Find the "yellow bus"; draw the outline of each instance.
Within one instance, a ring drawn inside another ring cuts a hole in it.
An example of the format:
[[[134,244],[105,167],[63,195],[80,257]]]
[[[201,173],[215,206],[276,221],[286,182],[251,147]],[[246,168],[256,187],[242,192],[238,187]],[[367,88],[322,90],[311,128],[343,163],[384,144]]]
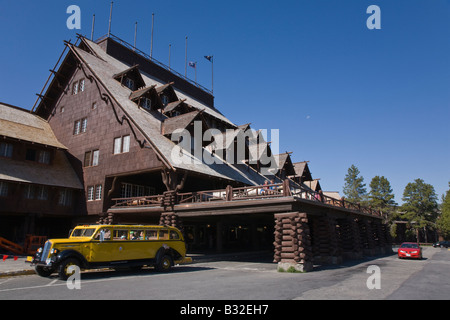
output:
[[[71,265],[77,266],[82,269],[112,268],[116,269],[127,268],[141,268],[145,266],[152,266],[159,271],[168,271],[172,266],[192,261],[186,255],[186,247],[182,233],[176,228],[167,226],[147,225],[85,225],[74,228],[68,239],[51,239],[46,242],[43,248],[39,248],[35,256],[27,259],[35,268],[37,274],[44,277],[49,277],[53,272],[58,272],[61,279],[66,279],[73,273],[68,270]]]

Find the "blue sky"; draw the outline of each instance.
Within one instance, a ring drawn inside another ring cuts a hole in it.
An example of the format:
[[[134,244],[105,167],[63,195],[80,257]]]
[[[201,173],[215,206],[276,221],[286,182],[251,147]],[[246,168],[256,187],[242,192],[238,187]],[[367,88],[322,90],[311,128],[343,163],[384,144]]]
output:
[[[202,56],[214,55],[214,90],[216,107],[237,124],[251,123],[254,129],[280,129],[280,152],[291,151],[294,162],[308,160],[314,178],[320,178],[324,190],[342,191],[346,171],[353,163],[359,168],[367,186],[375,175],[383,175],[390,181],[399,203],[406,184],[420,178],[433,185],[439,196],[447,190],[450,177],[450,0],[388,0],[242,1],[186,1],[176,0],[154,1],[133,1],[115,0],[113,12],[112,33],[132,44],[134,35],[134,23],[138,22],[137,47],[146,53],[150,52],[151,14],[155,12],[155,24],[153,56],[164,63],[168,63],[169,44],[172,44],[171,67],[184,75],[185,36],[188,36],[188,60],[197,61],[198,83],[211,88],[211,64]],[[30,109],[63,49],[63,40],[75,39],[77,32],[90,37],[92,14],[96,15],[94,39],[107,33],[110,1],[10,1],[0,0],[0,34],[2,45],[0,52],[0,67],[3,75],[0,88],[0,101]],[[68,30],[66,8],[73,3],[81,8],[81,30]],[[370,30],[366,27],[367,9],[372,4],[381,8],[381,30]],[[188,67],[188,76],[194,79],[194,70]]]

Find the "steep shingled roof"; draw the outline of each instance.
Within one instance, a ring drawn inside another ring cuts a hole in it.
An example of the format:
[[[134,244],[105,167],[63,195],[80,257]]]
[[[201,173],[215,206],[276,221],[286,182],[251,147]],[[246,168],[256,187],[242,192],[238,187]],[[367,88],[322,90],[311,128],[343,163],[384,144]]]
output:
[[[263,183],[266,178],[259,174],[252,173],[250,174],[246,166],[234,165],[227,163],[218,163],[208,164],[192,155],[185,152],[173,152],[176,147],[175,143],[161,134],[161,129],[162,121],[160,113],[152,111],[146,111],[139,108],[129,98],[132,91],[121,85],[113,76],[130,67],[119,61],[105,52],[99,45],[86,39],[83,39],[95,53],[94,55],[78,47],[70,46],[72,51],[92,72],[117,103],[142,133],[149,141],[164,162],[174,168],[200,173],[206,175],[233,181],[237,181],[249,185],[259,185]],[[175,89],[178,99],[186,99],[186,102],[194,108],[229,124],[234,127],[237,127],[216,110],[210,107]],[[146,87],[156,85],[157,87],[166,85],[147,75],[142,72],[142,77],[145,82]],[[181,154],[184,156],[180,159],[173,159],[173,154]],[[212,159],[215,155],[210,155]],[[203,151],[208,152],[205,148]]]
[[[2,103],[0,103],[0,136],[4,136],[15,139],[62,149],[68,149],[57,140],[48,122],[37,116],[29,111],[17,107]]]

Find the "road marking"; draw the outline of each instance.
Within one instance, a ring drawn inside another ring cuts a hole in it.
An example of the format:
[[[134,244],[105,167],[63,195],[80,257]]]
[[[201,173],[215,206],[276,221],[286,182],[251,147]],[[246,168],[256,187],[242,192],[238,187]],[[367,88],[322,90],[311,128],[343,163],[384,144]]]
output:
[[[56,281],[57,283],[58,279],[56,279],[54,280],[45,286],[52,286]]]

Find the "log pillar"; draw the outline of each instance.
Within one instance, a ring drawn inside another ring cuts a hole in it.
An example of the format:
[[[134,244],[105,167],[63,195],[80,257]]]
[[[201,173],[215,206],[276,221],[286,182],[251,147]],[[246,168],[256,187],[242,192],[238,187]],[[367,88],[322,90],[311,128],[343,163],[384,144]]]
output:
[[[312,251],[310,237],[310,232],[306,213],[302,213],[294,212],[295,213],[275,214],[275,239],[274,244],[275,248],[274,257],[274,262],[278,262],[278,271],[299,272],[307,272],[313,270],[312,255]]]
[[[367,256],[374,256],[375,254],[375,244],[373,234],[372,227],[368,219],[363,217],[364,218],[358,218],[358,224],[360,232],[363,249],[363,254]]]
[[[338,264],[342,262],[342,247],[341,249],[338,233],[336,226],[336,219],[329,217],[315,217],[312,221],[312,245],[314,258],[314,262],[321,263],[330,264]]]
[[[159,224],[162,225],[171,226],[177,228],[184,234],[183,225],[181,220],[175,212],[165,212],[161,214]]]

